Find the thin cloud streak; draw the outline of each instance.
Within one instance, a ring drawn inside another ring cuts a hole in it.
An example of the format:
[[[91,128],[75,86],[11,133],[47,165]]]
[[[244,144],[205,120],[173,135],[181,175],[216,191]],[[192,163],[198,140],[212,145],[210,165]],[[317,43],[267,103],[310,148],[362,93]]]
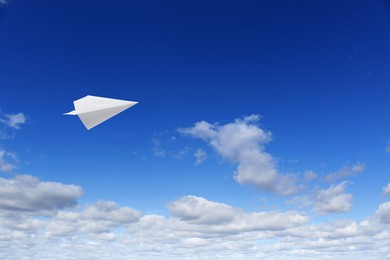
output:
[[[333,181],[344,178],[354,176],[364,171],[365,167],[365,164],[361,163],[357,163],[352,166],[343,166],[342,168],[335,172],[327,175],[325,176],[325,180],[330,182]]]

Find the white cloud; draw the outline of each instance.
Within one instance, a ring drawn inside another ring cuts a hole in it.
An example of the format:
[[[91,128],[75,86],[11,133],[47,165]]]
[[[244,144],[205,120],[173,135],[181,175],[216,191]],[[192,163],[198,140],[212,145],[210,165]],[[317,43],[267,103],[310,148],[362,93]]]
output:
[[[386,197],[389,196],[390,196],[390,183],[388,183],[387,186],[386,185],[383,189],[383,194],[382,195]]]
[[[330,213],[337,213],[348,212],[352,205],[351,206],[352,195],[345,193],[345,189],[348,183],[346,181],[337,185],[333,185],[327,189],[323,189],[318,192],[316,196],[316,202],[315,210],[319,213],[323,214]]]
[[[346,187],[351,182],[345,181],[336,185],[332,185],[326,189],[315,189],[309,194],[302,195],[300,196],[296,196],[291,199],[287,201],[287,204],[296,205],[295,207],[304,208],[312,208],[316,213],[320,214],[339,213],[343,213],[347,212],[351,209],[352,205],[351,201],[353,197],[352,195],[345,192]]]
[[[6,126],[10,128],[16,129],[20,129],[20,126],[26,122],[26,118],[24,114],[22,113],[18,113],[16,114],[6,114],[5,117],[0,119],[0,123],[2,123]]]
[[[305,235],[306,237],[317,238],[338,239],[342,239],[347,237],[351,237],[363,235],[370,235],[378,233],[384,229],[384,225],[378,221],[379,220],[371,215],[360,222],[352,221],[354,220],[342,219],[332,220],[327,222],[305,225],[298,230],[306,230],[307,233]],[[299,228],[288,230],[290,231],[297,230]]]
[[[340,169],[337,171],[326,176],[325,177],[326,180],[328,181],[332,181],[343,178],[353,176],[357,174],[362,172],[365,168],[365,165],[361,163],[356,163],[355,165],[351,166],[345,166]]]
[[[12,153],[0,149],[0,172],[9,172],[16,168],[16,166],[12,163],[8,161],[10,159],[14,161],[16,160],[16,155]]]
[[[53,182],[41,182],[38,178],[28,175],[19,175],[11,179],[0,178],[0,209],[4,211],[21,211],[33,214],[50,214],[54,211],[59,209],[76,206],[77,202],[77,198],[83,194],[81,187],[74,185],[69,185]]]
[[[140,218],[140,212],[127,207],[119,207],[116,203],[108,201],[99,201],[82,210],[78,208],[58,209],[55,214],[41,218],[39,214],[37,219],[25,211],[9,211],[8,215],[0,215],[0,259],[22,259],[28,256],[41,259],[48,259],[61,257],[65,259],[74,258],[83,259],[87,258],[114,259],[130,254],[136,258],[149,259],[174,258],[182,258],[189,255],[195,255],[202,258],[223,257],[234,255],[242,250],[251,250],[248,255],[257,254],[253,247],[257,244],[254,241],[270,235],[255,233],[251,231],[276,232],[305,224],[309,220],[306,215],[296,212],[259,212],[247,213],[240,209],[221,203],[210,201],[203,198],[192,196],[186,196],[169,204],[169,209],[176,215],[172,219],[157,215],[146,215]]]
[[[299,226],[305,224],[309,219],[305,214],[293,211],[283,212],[245,212],[241,209],[232,207],[226,204],[210,201],[200,197],[190,196],[186,196],[178,200],[168,204],[168,208],[174,216],[179,218],[181,223],[182,229],[191,230],[195,230],[199,232],[208,234],[213,233],[237,233],[254,231],[259,230],[282,230],[291,227]]]
[[[46,229],[46,235],[65,236],[73,236],[81,234],[79,233],[100,235],[100,234],[105,233],[107,238],[112,238],[114,228],[123,227],[139,220],[140,215],[139,211],[126,207],[120,207],[117,203],[110,201],[99,201],[94,204],[87,207],[82,212],[74,211],[59,211],[52,220],[48,222]]]
[[[0,5],[4,5],[8,3],[8,1],[4,0],[0,0]]]
[[[328,259],[385,259],[389,252],[388,243],[390,236],[386,229],[386,225],[374,219],[367,219],[359,223],[345,220],[326,223],[309,224],[306,214],[292,211],[282,212],[246,212],[240,208],[194,196],[186,196],[168,204],[168,208],[174,216],[168,217],[151,214],[140,217],[139,211],[126,207],[122,207],[111,201],[99,201],[84,208],[78,207],[57,209],[55,214],[46,217],[30,215],[23,211],[8,211],[8,215],[0,214],[0,259],[23,259],[27,258],[46,259],[121,259],[125,256],[138,259],[309,259],[315,258]]]
[[[271,133],[263,130],[257,124],[260,118],[258,115],[252,115],[240,119],[236,119],[233,123],[229,123],[225,125],[213,124],[203,121],[196,123],[194,127],[186,128],[179,128],[178,131],[183,134],[192,136],[203,140],[208,143],[224,158],[238,164],[234,179],[241,184],[250,184],[264,190],[274,192],[283,195],[290,195],[296,192],[298,188],[295,184],[295,177],[291,175],[285,175],[278,172],[274,158],[270,154],[265,152],[265,146],[272,138]]]
[[[183,220],[197,223],[206,224],[218,224],[229,221],[232,221],[234,218],[240,211],[232,207],[222,203],[212,202],[200,197],[191,196],[187,196],[175,201],[168,204],[168,208],[171,212],[173,214]]]
[[[376,212],[377,217],[384,223],[389,224],[390,224],[390,202],[386,202],[381,204]]]
[[[196,159],[195,164],[195,165],[199,165],[202,164],[207,157],[207,153],[203,150],[199,148],[199,149],[196,150],[193,155],[194,155],[195,159]]]
[[[359,223],[352,221],[339,221],[301,227],[284,232],[287,238],[275,243],[275,250],[291,253],[291,259],[311,259],[315,258],[324,259],[386,259],[389,252],[386,240],[390,238],[389,234],[381,224],[371,220],[365,220]]]
[[[35,236],[40,233],[49,238],[62,238],[78,236],[81,237],[87,234],[96,236],[92,239],[109,239],[113,237],[113,232],[115,228],[122,228],[126,225],[139,220],[140,212],[127,207],[119,207],[119,205],[111,201],[99,201],[79,211],[77,207],[77,198],[81,196],[83,192],[80,186],[51,182],[43,182],[33,176],[27,175],[19,175],[12,179],[6,179],[0,178],[0,231],[16,234],[24,232],[26,236]]]
[[[137,220],[140,215],[140,212],[127,207],[119,207],[119,205],[114,202],[110,201],[99,201],[94,204],[88,207],[83,211],[82,216],[84,219],[103,220],[124,224],[133,222]]]

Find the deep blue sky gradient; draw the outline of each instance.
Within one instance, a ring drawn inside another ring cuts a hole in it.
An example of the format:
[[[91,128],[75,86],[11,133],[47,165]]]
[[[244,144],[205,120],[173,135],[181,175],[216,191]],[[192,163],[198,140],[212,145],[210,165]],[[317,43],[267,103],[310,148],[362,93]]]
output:
[[[389,182],[389,155],[383,152],[389,139],[390,49],[390,9],[386,2],[377,0],[346,1],[70,1],[14,1],[0,10],[0,108],[5,113],[24,112],[29,120],[14,140],[2,140],[2,147],[18,153],[21,163],[17,172],[31,174],[47,180],[81,185],[87,193],[82,199],[89,202],[105,198],[146,211],[163,210],[165,203],[180,196],[191,194],[249,209],[260,209],[257,198],[265,196],[271,201],[280,202],[277,196],[237,184],[232,178],[235,167],[215,156],[195,167],[192,159],[157,158],[153,156],[153,136],[161,133],[165,148],[177,152],[186,146],[208,148],[201,141],[182,137],[175,131],[179,127],[188,127],[201,120],[225,124],[245,115],[262,114],[261,127],[273,132],[273,141],[265,148],[278,159],[281,171],[302,172],[311,169],[324,174],[335,171],[344,165],[359,162],[367,164],[364,173],[355,177],[348,189],[354,196],[355,205],[351,214],[362,218],[377,208],[382,187]],[[86,131],[77,118],[61,115],[73,109],[72,101],[88,94],[139,101],[138,105],[90,131]],[[168,142],[171,136],[178,137],[175,143]]]

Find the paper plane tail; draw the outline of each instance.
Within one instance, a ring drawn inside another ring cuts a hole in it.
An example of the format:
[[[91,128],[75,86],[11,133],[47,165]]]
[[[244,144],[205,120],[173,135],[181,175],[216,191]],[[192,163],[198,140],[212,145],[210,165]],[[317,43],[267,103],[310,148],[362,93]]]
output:
[[[75,110],[71,111],[67,113],[64,113],[64,115],[78,115],[77,111]]]

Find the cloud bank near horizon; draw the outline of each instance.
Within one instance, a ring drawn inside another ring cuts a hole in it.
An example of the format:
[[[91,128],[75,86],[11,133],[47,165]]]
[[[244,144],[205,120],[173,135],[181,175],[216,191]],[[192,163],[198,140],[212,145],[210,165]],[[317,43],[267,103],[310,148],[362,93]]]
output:
[[[86,258],[98,255],[103,259],[128,256],[155,259],[162,257],[203,257],[230,258],[240,256],[245,258],[252,257],[261,257],[287,259],[292,256],[297,259],[308,259],[307,256],[330,256],[345,259],[352,257],[369,259],[390,257],[388,245],[390,222],[390,202],[379,205],[378,210],[361,222],[349,220],[340,220],[323,223],[310,223],[310,218],[306,213],[297,211],[270,211],[250,212],[222,203],[191,195],[184,196],[167,204],[167,208],[171,216],[152,214],[143,214],[138,210],[119,205],[112,201],[101,200],[83,207],[75,202],[82,194],[82,187],[42,181],[33,176],[25,175],[8,179],[0,178],[0,189],[2,193],[0,221],[0,258],[28,256],[39,258],[77,257]]]

